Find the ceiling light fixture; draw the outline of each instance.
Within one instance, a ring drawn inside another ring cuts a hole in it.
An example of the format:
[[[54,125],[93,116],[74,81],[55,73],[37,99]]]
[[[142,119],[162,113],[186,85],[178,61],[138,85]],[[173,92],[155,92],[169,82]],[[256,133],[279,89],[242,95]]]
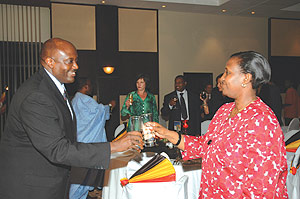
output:
[[[102,0],[101,3],[104,4],[105,4],[105,0]]]
[[[224,13],[228,10],[225,9],[223,9],[222,12]]]
[[[113,66],[107,65],[108,66],[103,66],[103,70],[106,74],[110,74],[113,73],[115,68]]]
[[[167,6],[166,5],[162,5],[162,8],[166,8]]]

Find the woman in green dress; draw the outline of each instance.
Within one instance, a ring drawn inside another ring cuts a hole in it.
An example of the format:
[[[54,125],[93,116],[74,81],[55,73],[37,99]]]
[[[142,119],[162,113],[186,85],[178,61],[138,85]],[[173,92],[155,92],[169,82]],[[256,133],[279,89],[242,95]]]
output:
[[[123,121],[128,119],[131,116],[139,116],[143,114],[150,113],[152,113],[153,119],[153,121],[157,122],[159,121],[158,117],[158,113],[156,101],[155,96],[151,93],[149,92],[150,80],[146,75],[142,74],[141,74],[137,76],[136,80],[136,84],[137,90],[133,91],[128,94],[122,107],[121,114],[121,118]],[[128,125],[130,126],[130,122]]]

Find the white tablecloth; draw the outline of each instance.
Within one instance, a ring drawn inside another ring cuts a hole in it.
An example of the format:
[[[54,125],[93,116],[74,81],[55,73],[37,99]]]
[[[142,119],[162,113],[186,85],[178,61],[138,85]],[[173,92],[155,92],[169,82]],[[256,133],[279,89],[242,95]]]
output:
[[[106,170],[105,174],[105,178],[103,187],[102,196],[103,199],[118,199],[127,198],[125,194],[125,188],[122,187],[120,183],[120,179],[127,177],[133,173],[128,172],[127,165],[122,165],[121,163],[118,167],[119,162],[112,162],[110,169]],[[188,198],[189,199],[198,199],[200,186],[201,176],[202,171],[200,168],[198,169],[187,170],[183,167],[181,163],[178,165],[174,165],[174,166],[176,173],[176,181],[178,181],[181,177],[185,175],[188,176],[187,188]],[[144,158],[149,159],[149,157],[146,157],[143,153],[141,157],[144,161]],[[151,156],[148,152],[146,156]]]

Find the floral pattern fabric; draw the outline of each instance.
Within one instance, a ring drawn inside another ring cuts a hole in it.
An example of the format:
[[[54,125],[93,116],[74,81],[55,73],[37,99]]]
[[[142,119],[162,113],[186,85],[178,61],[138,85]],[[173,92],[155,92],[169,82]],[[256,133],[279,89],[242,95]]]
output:
[[[236,199],[241,198],[263,198],[267,199],[280,198],[288,198],[286,186],[287,168],[286,154],[284,140],[282,132],[276,117],[270,108],[266,105],[258,98],[235,116],[231,118],[228,117],[235,104],[231,103],[223,105],[217,112],[211,122],[207,132],[204,136],[197,137],[189,136],[185,136],[185,149],[182,154],[184,160],[202,157],[202,173],[199,198],[232,198]]]

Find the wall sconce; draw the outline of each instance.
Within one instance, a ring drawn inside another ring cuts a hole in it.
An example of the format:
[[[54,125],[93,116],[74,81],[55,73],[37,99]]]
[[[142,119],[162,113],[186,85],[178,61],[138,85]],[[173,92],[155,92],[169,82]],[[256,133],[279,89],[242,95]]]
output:
[[[105,66],[103,66],[103,70],[106,74],[110,74],[113,73],[114,69],[114,67],[109,65]]]

